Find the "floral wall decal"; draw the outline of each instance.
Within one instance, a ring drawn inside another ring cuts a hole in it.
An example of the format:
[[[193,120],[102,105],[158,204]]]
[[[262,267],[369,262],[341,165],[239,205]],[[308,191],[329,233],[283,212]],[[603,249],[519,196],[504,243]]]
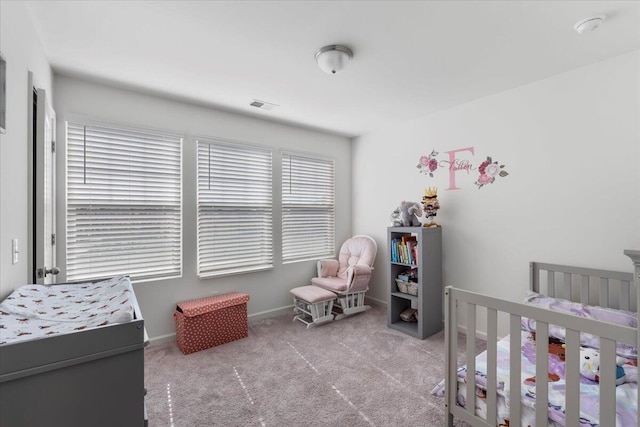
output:
[[[421,173],[423,173],[432,177],[434,176],[433,173],[438,167],[438,162],[436,158],[439,153],[433,150],[429,156],[421,156],[419,164],[417,166]]]
[[[475,183],[479,189],[486,185],[494,182],[497,176],[504,177],[509,176],[508,172],[504,170],[505,165],[498,165],[498,162],[493,162],[491,157],[487,156],[486,160],[479,165],[478,170],[480,174]]]
[[[440,160],[437,158],[439,154],[434,148],[430,154],[421,156],[417,168],[420,172],[433,178],[436,171],[440,168],[446,168],[449,172],[449,187],[445,190],[459,190],[460,188],[456,186],[456,174],[459,172],[466,172],[467,176],[472,171],[478,170],[479,174],[477,179],[474,183],[479,189],[488,184],[494,183],[497,177],[505,177],[510,174],[504,169],[506,165],[500,164],[489,156],[477,167],[466,157],[475,155],[474,146],[444,152],[447,155],[445,160]]]

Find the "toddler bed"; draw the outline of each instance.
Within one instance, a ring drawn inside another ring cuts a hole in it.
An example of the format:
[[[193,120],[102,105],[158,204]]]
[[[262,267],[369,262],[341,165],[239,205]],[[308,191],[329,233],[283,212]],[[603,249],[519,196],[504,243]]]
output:
[[[129,278],[124,276],[90,283],[51,285],[27,285],[19,287],[0,303],[0,426],[144,426],[144,356],[145,336],[142,316]]]
[[[445,289],[445,334],[446,370],[445,379],[432,392],[445,395],[447,412],[446,426],[453,426],[454,417],[476,426],[638,426],[637,353],[638,333],[637,309],[640,293],[636,292],[640,274],[640,251],[628,250],[624,252],[634,261],[635,274],[539,263],[530,263],[530,293],[523,305],[451,287]],[[487,334],[487,350],[476,357],[476,315],[486,312]],[[466,356],[467,364],[458,369],[457,327],[467,329]],[[508,326],[509,334],[498,341],[498,321]],[[589,375],[593,360],[599,358],[599,370]]]

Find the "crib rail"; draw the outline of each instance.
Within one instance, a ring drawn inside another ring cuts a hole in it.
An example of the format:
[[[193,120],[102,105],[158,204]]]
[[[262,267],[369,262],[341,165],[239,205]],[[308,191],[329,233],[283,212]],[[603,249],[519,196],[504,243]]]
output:
[[[530,262],[530,290],[551,297],[560,298],[592,305],[633,311],[637,311],[636,297],[636,290],[633,285],[633,273],[629,273],[544,263]]]
[[[566,425],[579,425],[580,385],[579,371],[580,333],[585,332],[600,337],[600,425],[613,426],[616,422],[616,342],[637,346],[637,329],[614,325],[604,322],[503,300],[448,286],[445,290],[445,343],[447,354],[446,377],[447,381],[446,392],[448,425],[453,426],[453,416],[475,426],[495,426],[497,417],[497,330],[499,313],[506,313],[509,319],[509,332],[511,336],[510,354],[521,354],[520,334],[521,320],[524,316],[537,321],[536,342],[548,342],[549,325],[561,325],[566,328],[565,372],[566,382]],[[483,307],[487,317],[487,421],[475,416],[475,390],[476,320],[479,307]],[[536,425],[547,425],[548,415],[548,358],[549,350],[547,345],[536,345]],[[457,325],[463,326],[467,330],[466,352],[467,368],[466,409],[457,404],[457,358],[458,352]],[[521,402],[521,375],[510,375],[510,420],[520,420],[522,411]],[[510,372],[521,373],[520,356],[510,358]],[[459,323],[459,315],[463,311],[466,315],[465,323]],[[520,421],[511,423],[517,425]]]

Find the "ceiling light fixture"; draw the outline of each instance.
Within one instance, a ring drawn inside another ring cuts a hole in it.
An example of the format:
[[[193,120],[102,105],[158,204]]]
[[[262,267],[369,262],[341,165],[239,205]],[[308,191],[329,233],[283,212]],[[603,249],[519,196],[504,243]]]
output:
[[[585,32],[591,32],[598,28],[602,24],[607,17],[604,15],[596,16],[580,20],[574,25],[574,29],[580,34],[582,34]]]
[[[345,68],[346,66],[351,60],[353,56],[353,52],[348,47],[341,45],[329,45],[323,47],[316,52],[315,57],[316,60],[320,69],[326,73],[331,74],[335,74]]]

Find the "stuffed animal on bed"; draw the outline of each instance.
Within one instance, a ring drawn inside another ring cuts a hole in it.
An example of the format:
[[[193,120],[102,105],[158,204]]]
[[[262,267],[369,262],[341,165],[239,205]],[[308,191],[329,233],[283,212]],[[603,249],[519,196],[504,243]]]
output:
[[[598,351],[592,348],[580,347],[580,373],[583,377],[599,383],[599,378],[600,356]],[[622,366],[616,365],[616,385],[620,385],[626,382],[626,377],[625,372]]]
[[[599,382],[599,376],[600,358],[599,351],[595,349],[580,346],[580,375],[586,379],[595,383]],[[548,375],[549,382],[555,382],[561,379],[560,375],[564,376],[564,364],[566,357],[566,344],[557,338],[549,337],[549,343],[548,352],[550,356],[554,355],[561,364],[553,362],[551,358],[549,367],[550,371]],[[626,371],[620,364],[628,363],[625,360],[619,359],[616,366],[616,385],[624,384],[627,380]],[[535,347],[529,345],[526,352],[523,346],[523,354],[529,354],[528,360],[534,360]],[[531,377],[524,380],[524,384],[533,385],[536,383],[536,377]],[[536,333],[532,332],[530,336],[531,340],[535,343]]]
[[[415,226],[421,226],[421,223],[418,218],[423,216],[422,206],[418,202],[402,201],[398,208],[400,212],[400,218],[402,225],[406,227]]]
[[[549,336],[548,341],[548,355],[556,355],[558,362],[565,362],[565,347],[561,340]],[[561,378],[560,374],[562,373],[564,364],[557,363],[553,363],[548,367],[552,370],[548,374],[548,382],[558,382]],[[535,346],[527,346],[527,350],[525,352],[525,356],[535,364],[534,354],[535,356]],[[536,383],[536,376],[524,379],[524,384],[533,385]],[[535,343],[537,333],[533,332],[530,335],[530,339]]]

